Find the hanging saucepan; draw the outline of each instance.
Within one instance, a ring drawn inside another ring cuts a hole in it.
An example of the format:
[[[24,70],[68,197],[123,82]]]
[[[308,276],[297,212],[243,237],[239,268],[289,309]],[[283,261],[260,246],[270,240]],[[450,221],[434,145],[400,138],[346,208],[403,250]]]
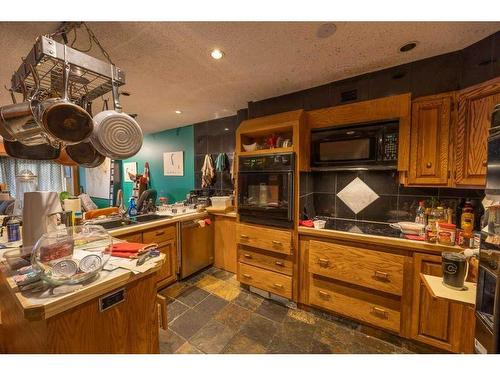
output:
[[[137,122],[130,116],[121,112],[121,107],[118,96],[118,88],[113,80],[112,92],[113,96],[114,110],[103,109],[103,111],[94,116],[94,130],[90,138],[92,145],[102,154],[114,160],[120,160],[128,158],[136,154],[142,146],[143,138],[143,134],[141,129]],[[105,104],[107,108],[106,100]]]
[[[87,141],[72,145],[66,146],[65,150],[71,160],[83,167],[89,168],[93,168],[98,166],[102,164],[105,160],[105,156],[98,152],[90,142]]]
[[[28,95],[26,87],[21,80],[21,86],[23,94],[23,102],[19,103],[15,102],[15,97],[11,90],[13,104],[0,107],[0,134],[6,141],[17,141],[29,146],[46,144],[49,137],[45,134],[36,119],[39,103],[37,98],[39,86],[38,77],[33,67],[30,67],[35,83],[35,90]],[[54,143],[55,139],[48,143]]]
[[[6,152],[9,156],[20,159],[39,160],[53,160],[58,158],[60,154],[60,147],[54,147],[47,143],[37,145],[27,146],[20,142],[16,141],[9,141],[4,139],[4,144]]]
[[[71,67],[69,63],[65,62],[63,69],[63,98],[58,98],[48,99],[40,103],[39,110],[38,120],[45,130],[53,137],[60,140],[66,144],[75,144],[86,140],[92,133],[94,127],[94,123],[91,116],[86,110],[70,101],[68,95],[68,91]]]

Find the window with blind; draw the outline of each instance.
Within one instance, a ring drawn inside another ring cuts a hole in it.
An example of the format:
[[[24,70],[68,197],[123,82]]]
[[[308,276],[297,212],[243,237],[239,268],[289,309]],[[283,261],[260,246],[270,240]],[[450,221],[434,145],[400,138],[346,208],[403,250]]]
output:
[[[65,171],[63,166],[51,161],[27,160],[16,159],[8,157],[0,157],[0,183],[6,184],[7,188],[14,198],[16,194],[16,175],[24,170],[28,170],[38,177],[38,190],[43,191],[54,191],[59,192],[68,190],[66,187],[71,185],[65,176]],[[67,170],[66,172],[69,173],[69,178],[71,173]]]

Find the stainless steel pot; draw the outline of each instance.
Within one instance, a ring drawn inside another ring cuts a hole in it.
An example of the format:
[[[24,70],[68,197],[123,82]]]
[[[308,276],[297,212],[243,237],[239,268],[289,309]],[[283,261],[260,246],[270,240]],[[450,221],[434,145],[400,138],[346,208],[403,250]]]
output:
[[[122,107],[119,102],[117,87],[113,81],[113,86],[112,90],[113,96],[114,110],[104,110],[93,117],[95,124],[94,130],[90,138],[92,145],[102,154],[114,160],[120,160],[128,158],[134,155],[141,149],[143,141],[143,134],[141,129],[137,122],[130,116],[121,112]]]
[[[40,103],[38,110],[38,121],[49,135],[69,145],[79,143],[87,139],[92,133],[94,127],[94,123],[92,118],[86,110],[70,101],[68,97],[68,89],[70,77],[71,66],[65,62],[63,74],[63,98],[48,99]]]

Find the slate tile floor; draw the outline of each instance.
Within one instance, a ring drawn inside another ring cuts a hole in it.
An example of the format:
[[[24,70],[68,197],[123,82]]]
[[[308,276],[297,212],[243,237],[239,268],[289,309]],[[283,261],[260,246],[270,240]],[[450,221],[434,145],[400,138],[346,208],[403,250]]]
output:
[[[273,301],[265,299],[240,287],[235,275],[215,268],[211,268],[185,281],[179,282],[159,292],[168,298],[168,330],[160,330],[160,352],[182,354],[223,353],[255,354],[260,353],[292,354],[307,353],[312,354],[335,353],[363,353],[367,354],[412,353],[407,346],[394,344],[365,334],[358,329],[355,323],[330,318],[329,314],[313,313],[299,309],[288,308]]]

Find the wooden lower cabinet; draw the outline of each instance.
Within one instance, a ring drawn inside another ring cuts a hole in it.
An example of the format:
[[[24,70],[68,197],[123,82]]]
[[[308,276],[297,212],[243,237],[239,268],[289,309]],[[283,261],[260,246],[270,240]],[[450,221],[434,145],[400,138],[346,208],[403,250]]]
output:
[[[116,237],[127,242],[148,243],[156,242],[159,246],[158,247],[161,252],[166,255],[165,260],[161,268],[157,274],[157,288],[160,289],[176,281],[177,279],[177,226],[172,224],[165,226],[161,226],[145,230],[142,232],[137,232],[118,236]]]
[[[218,268],[223,269],[229,272],[236,273],[237,271],[237,252],[236,229],[236,218],[214,215],[214,266]]]
[[[421,280],[420,273],[436,276],[442,276],[441,261],[441,256],[416,253],[414,257],[414,277],[413,306],[411,332],[411,337],[424,343],[452,352],[472,352],[474,325],[474,309],[463,304],[445,301],[445,300],[433,297],[429,292]]]
[[[164,263],[161,268],[158,272],[157,283],[157,287],[161,288],[172,283],[176,281],[177,277],[176,273],[177,257],[177,253],[176,242],[175,238],[162,244],[159,249],[162,253],[166,255]]]
[[[263,269],[242,263],[239,263],[238,277],[238,281],[272,293],[290,299],[292,298],[292,277],[271,271]]]

